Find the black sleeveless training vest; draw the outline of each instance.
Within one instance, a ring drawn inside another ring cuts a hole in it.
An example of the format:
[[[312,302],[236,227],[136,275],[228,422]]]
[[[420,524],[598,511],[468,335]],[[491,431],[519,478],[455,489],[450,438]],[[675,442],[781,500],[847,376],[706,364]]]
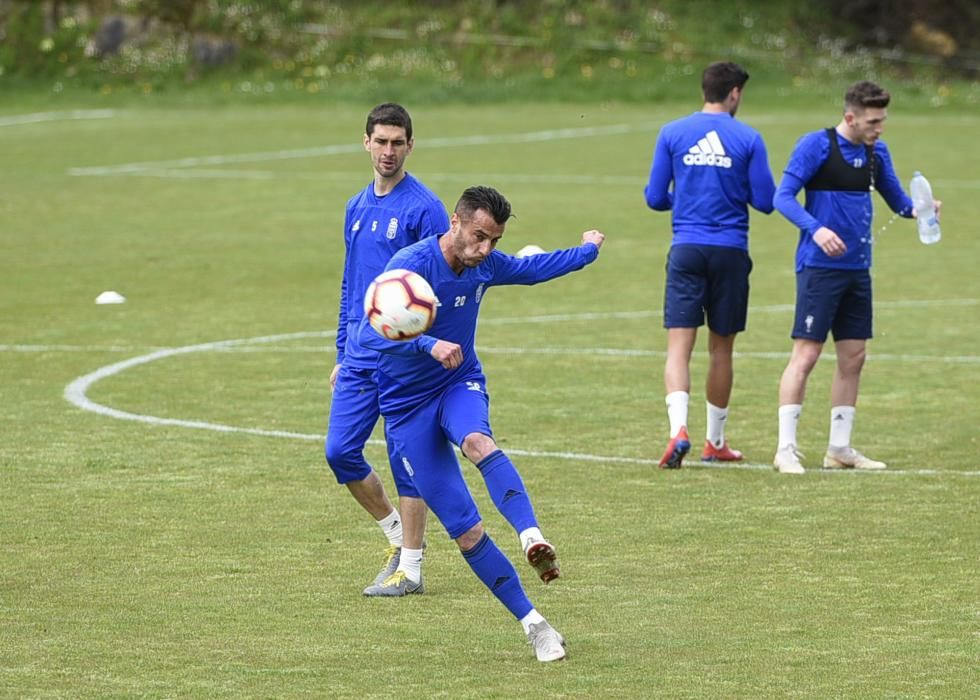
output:
[[[828,157],[810,180],[805,185],[806,190],[861,191],[873,191],[875,184],[875,176],[879,168],[878,158],[874,153],[873,146],[866,146],[866,159],[862,167],[855,167],[845,161],[841,152],[835,128],[827,128],[826,133],[830,141],[830,152]]]

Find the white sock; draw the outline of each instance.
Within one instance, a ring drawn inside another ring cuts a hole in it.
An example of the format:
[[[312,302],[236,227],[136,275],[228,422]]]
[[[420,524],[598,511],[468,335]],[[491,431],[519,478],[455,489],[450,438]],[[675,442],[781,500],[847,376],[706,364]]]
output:
[[[529,626],[532,624],[539,624],[545,620],[541,614],[537,612],[537,610],[532,608],[532,610],[520,620],[520,622],[526,635],[529,631]]]
[[[831,409],[830,433],[829,444],[833,447],[846,447],[850,445],[851,435],[854,421],[855,411],[855,407],[851,406],[836,406]]]
[[[526,551],[529,541],[533,539],[536,540],[546,540],[538,527],[530,527],[519,533],[519,537],[522,550]]]
[[[707,424],[706,439],[716,448],[720,448],[725,444],[724,430],[728,415],[728,408],[719,408],[707,401]]]
[[[383,519],[376,521],[381,528],[391,545],[402,547],[403,537],[402,520],[397,510],[393,510],[390,514]]]
[[[797,427],[803,406],[799,404],[788,404],[780,406],[778,410],[779,426],[778,449],[781,449],[789,445],[797,445]]]
[[[399,565],[396,571],[403,571],[406,575],[408,579],[417,584],[421,579],[421,568],[423,556],[423,549],[410,549],[403,547],[401,551]]]
[[[675,391],[668,394],[665,399],[670,427],[670,437],[672,438],[676,436],[682,427],[686,427],[688,416],[689,392]]]

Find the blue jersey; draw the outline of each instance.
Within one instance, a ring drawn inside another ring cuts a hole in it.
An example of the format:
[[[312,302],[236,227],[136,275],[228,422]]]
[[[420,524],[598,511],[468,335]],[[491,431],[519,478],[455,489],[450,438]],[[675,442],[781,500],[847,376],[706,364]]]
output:
[[[774,200],[776,208],[801,230],[796,255],[796,271],[801,271],[805,267],[820,267],[844,269],[867,269],[871,267],[872,223],[873,210],[871,192],[816,189],[807,189],[803,207],[796,199],[797,193],[811,181],[831,154],[831,143],[824,129],[804,135],[797,143],[790,157]],[[886,143],[878,139],[872,149],[877,165],[874,170],[873,188],[881,194],[893,212],[910,218],[913,205],[897,178]],[[813,234],[821,227],[829,228],[842,239],[847,249],[844,255],[829,257],[813,240]],[[852,143],[835,131],[835,135],[845,162],[856,168],[864,167],[868,158],[866,146],[860,143]]]
[[[375,195],[373,183],[349,200],[346,209],[344,231],[346,255],[342,283],[337,338],[337,362],[354,368],[373,369],[377,363],[377,353],[361,346],[357,339],[357,329],[363,314],[363,302],[367,288],[376,276],[381,273],[395,252],[420,240],[447,231],[449,227],[449,220],[444,206],[432,191],[410,174],[406,174],[391,192],[383,196]]]
[[[673,244],[712,245],[748,249],[749,205],[765,214],[773,211],[772,198],[775,188],[764,143],[758,132],[725,113],[696,112],[684,118],[668,123],[661,129],[655,148],[649,181],[645,189],[647,205],[656,210],[672,210]]]
[[[598,247],[590,243],[573,248],[518,259],[495,250],[479,266],[464,269],[458,276],[447,263],[439,244],[440,237],[432,237],[400,251],[392,257],[387,269],[401,268],[415,271],[428,281],[440,302],[435,322],[428,333],[410,341],[400,342],[388,341],[374,331],[365,318],[361,322],[359,339],[364,346],[382,352],[377,366],[381,411],[385,416],[407,411],[430,400],[452,385],[465,381],[484,381],[482,367],[475,350],[475,341],[479,308],[489,287],[516,284],[531,285],[549,280],[582,268],[598,257]],[[429,354],[438,339],[460,344],[463,356],[462,365],[449,371]]]

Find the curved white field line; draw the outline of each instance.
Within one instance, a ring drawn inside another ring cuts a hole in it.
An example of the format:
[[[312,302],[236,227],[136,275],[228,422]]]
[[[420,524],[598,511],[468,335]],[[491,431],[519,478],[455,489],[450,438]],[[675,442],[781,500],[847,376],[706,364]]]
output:
[[[174,426],[178,427],[320,442],[325,438],[322,434],[300,433],[289,431],[248,428],[212,422],[167,418],[119,410],[93,401],[87,397],[87,390],[98,381],[120,373],[130,368],[167,358],[199,352],[214,352],[244,350],[250,345],[317,337],[322,338],[335,337],[334,331],[301,332],[210,342],[175,348],[166,348],[133,358],[105,366],[72,381],[64,390],[65,399],[83,410],[118,419],[135,421],[153,425]],[[577,461],[629,464],[655,467],[659,460],[617,456],[567,452],[536,451],[508,448],[508,453],[521,457],[538,457]],[[691,460],[689,466],[720,469],[769,470],[771,465],[755,463],[702,463]],[[980,476],[980,471],[960,471],[950,472],[931,469],[873,472],[894,475],[941,475],[952,474],[966,476]],[[504,352],[526,352],[526,348],[503,349]],[[385,441],[370,439],[369,444],[383,446]],[[836,470],[817,470],[818,473],[849,473]]]
[[[157,425],[165,425],[225,432],[236,432],[263,436],[302,439],[321,439],[323,437],[285,431],[246,428],[202,421],[165,418],[122,411],[93,401],[86,396],[89,388],[98,381],[136,366],[175,356],[199,352],[221,350],[254,343],[272,342],[311,337],[322,337],[327,334],[323,332],[301,332],[242,339],[227,340],[159,350],[140,356],[105,366],[76,379],[65,387],[64,396],[66,400],[84,410],[123,420],[130,420]]]

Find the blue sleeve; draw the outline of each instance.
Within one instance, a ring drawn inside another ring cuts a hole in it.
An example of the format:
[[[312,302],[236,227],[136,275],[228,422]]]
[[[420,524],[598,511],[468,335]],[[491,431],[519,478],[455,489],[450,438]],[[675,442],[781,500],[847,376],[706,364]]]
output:
[[[750,193],[749,202],[753,208],[761,212],[768,214],[774,210],[773,199],[775,192],[775,184],[768,161],[767,151],[761,136],[757,135],[754,142],[748,170]]]
[[[786,218],[800,229],[811,235],[823,225],[798,202],[797,195],[804,186],[817,172],[830,153],[830,144],[825,132],[814,132],[800,137],[790,156],[780,183],[773,200],[774,207]]]
[[[341,365],[344,359],[347,336],[347,327],[348,321],[347,314],[348,302],[347,279],[347,262],[349,255],[349,242],[347,239],[347,235],[350,212],[348,208],[345,212],[344,228],[345,254],[345,258],[342,276],[336,340],[337,357],[336,363]]]
[[[382,353],[403,356],[413,356],[419,354],[429,354],[437,341],[433,336],[423,335],[408,341],[391,341],[377,333],[368,321],[366,314],[361,319],[358,329],[358,341],[361,346]]]
[[[672,158],[664,133],[661,131],[656,144],[648,183],[645,189],[646,204],[652,209],[660,211],[667,211],[672,208],[673,200],[673,195],[669,190],[670,183],[673,179]]]
[[[418,240],[431,236],[440,234],[449,230],[450,226],[449,219],[444,206],[440,201],[434,200],[426,207],[422,211],[419,222]]]
[[[797,193],[802,189],[804,182],[797,176],[786,170],[773,199],[773,205],[779,212],[799,229],[811,235],[823,225],[809,213],[797,200]]]
[[[905,192],[894,170],[889,151],[883,142],[878,142],[876,151],[882,166],[877,178],[876,187],[892,211],[904,218],[912,218],[912,211],[914,204]]]
[[[560,250],[521,258],[517,258],[501,253],[494,252],[495,267],[491,285],[512,285],[516,284],[531,285],[550,280],[580,269],[597,260],[599,248],[594,243],[586,243],[575,248]]]

